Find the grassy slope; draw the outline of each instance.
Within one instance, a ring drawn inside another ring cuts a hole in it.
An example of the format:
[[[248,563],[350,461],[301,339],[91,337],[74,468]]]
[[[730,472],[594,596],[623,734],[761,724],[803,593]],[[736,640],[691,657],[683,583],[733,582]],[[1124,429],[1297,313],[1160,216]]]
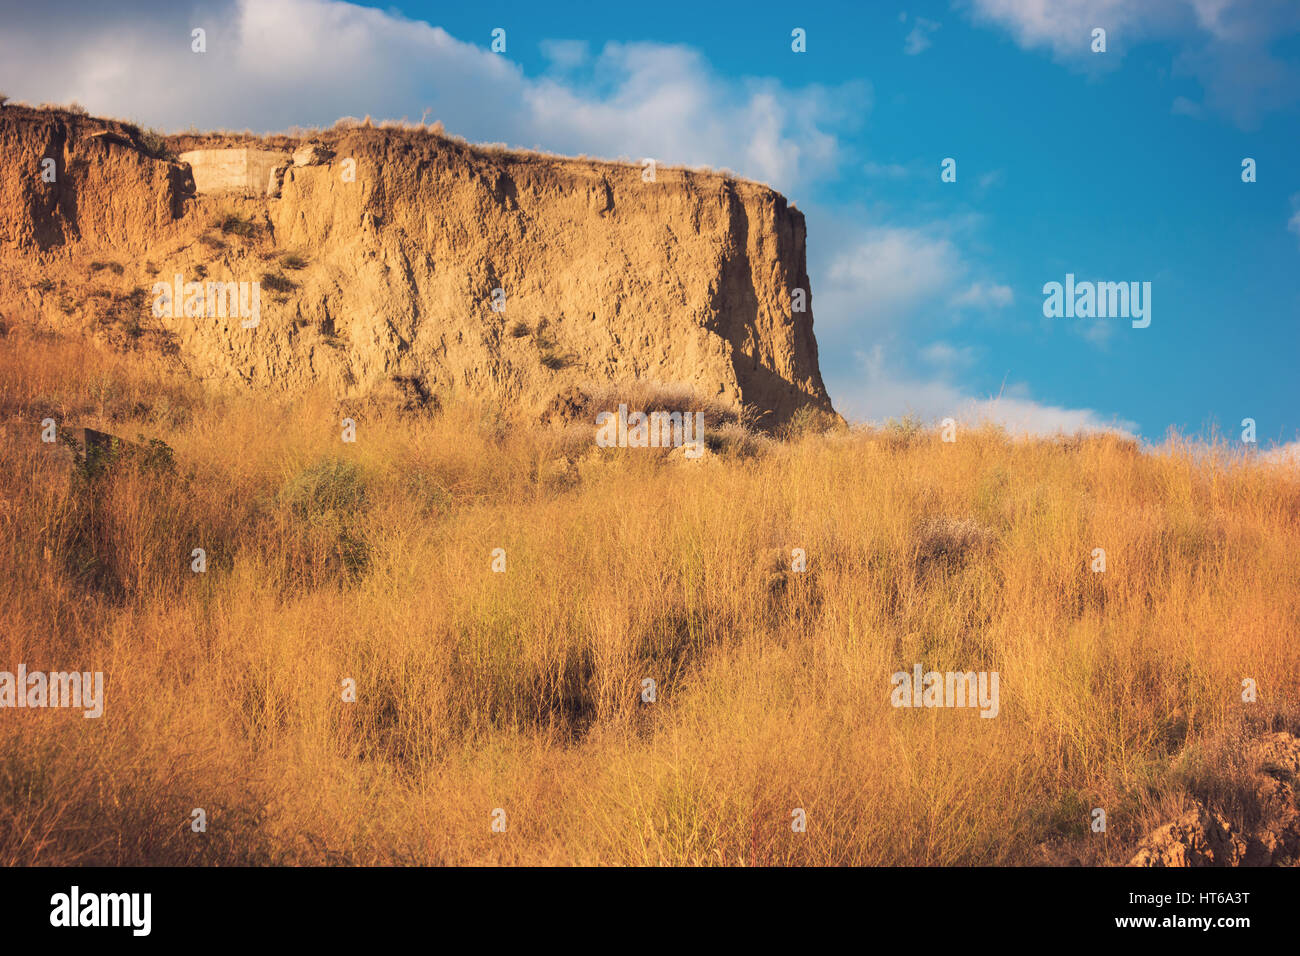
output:
[[[9,429],[0,474],[0,669],[103,669],[109,692],[101,721],[55,710],[0,710],[0,863],[414,862],[925,863],[1124,862],[1138,836],[1196,793],[1241,814],[1230,798],[1240,739],[1273,726],[1297,727],[1295,674],[1300,673],[1300,480],[1295,472],[1171,446],[1148,455],[1117,439],[1012,443],[993,430],[962,430],[955,445],[916,429],[838,433],[783,443],[729,440],[722,454],[691,464],[649,451],[594,450],[589,427],[543,430],[467,404],[422,417],[360,413],[356,444],[340,441],[339,409],[320,396],[290,402],[213,392],[162,371],[148,358],[12,332],[0,340],[0,412],[6,421],[54,418],[171,444],[179,467],[175,476],[123,467],[88,486],[21,430]],[[918,663],[937,670],[999,670],[1002,713],[990,721],[969,710],[891,708],[890,675]],[[1108,811],[1106,836],[1087,832],[1090,808]],[[1259,681],[1259,703],[1240,702],[1242,677]],[[639,703],[642,678],[657,680],[657,703]],[[193,807],[208,811],[208,833],[189,831]],[[808,552],[807,573],[787,571],[794,547]],[[207,573],[189,571],[193,548],[207,550]],[[341,679],[357,681],[357,703],[341,702]],[[793,808],[807,810],[807,833],[790,831]],[[1095,547],[1106,548],[1107,572],[1088,570]],[[491,812],[506,809],[507,832],[491,833]],[[506,573],[491,572],[492,549],[506,549]]]

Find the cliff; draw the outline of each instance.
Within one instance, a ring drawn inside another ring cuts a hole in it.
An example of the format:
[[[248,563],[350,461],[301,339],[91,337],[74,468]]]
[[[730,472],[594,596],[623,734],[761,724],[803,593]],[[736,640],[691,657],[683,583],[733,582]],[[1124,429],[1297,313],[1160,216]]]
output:
[[[185,136],[159,140],[128,125],[68,113],[9,106],[0,110],[0,313],[7,322],[34,322],[130,340],[155,339],[200,377],[282,389],[323,381],[340,396],[392,396],[421,400],[457,389],[520,407],[540,407],[570,385],[631,380],[691,384],[705,396],[755,406],[773,426],[803,407],[831,408],[818,368],[802,214],[769,187],[716,174],[660,166],[648,183],[640,166],[477,148],[423,129],[336,127],[305,142],[286,137]],[[158,282],[170,287],[178,274],[184,283],[255,282],[261,294],[256,325],[196,304],[158,308]],[[267,187],[198,191],[194,182],[233,183],[246,174],[180,162],[178,155],[219,158],[226,148],[281,154]]]

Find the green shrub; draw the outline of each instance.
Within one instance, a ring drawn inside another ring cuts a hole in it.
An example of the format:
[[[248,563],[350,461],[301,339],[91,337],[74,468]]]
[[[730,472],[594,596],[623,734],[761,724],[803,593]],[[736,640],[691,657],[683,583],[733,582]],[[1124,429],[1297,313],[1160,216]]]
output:
[[[330,513],[358,513],[367,506],[367,490],[363,472],[356,463],[340,458],[328,457],[319,460],[301,471],[283,488],[282,497],[296,518],[310,522]]]
[[[136,465],[141,471],[161,475],[169,475],[175,473],[175,459],[173,450],[164,442],[158,439],[148,439],[139,434],[139,445],[134,445],[115,436],[104,434],[102,439],[87,441],[84,447],[66,431],[59,434],[63,444],[71,450],[75,471],[83,480],[94,480],[105,476],[120,464],[129,461]]]
[[[281,500],[293,518],[302,525],[307,537],[327,542],[332,555],[350,577],[355,578],[363,574],[369,562],[369,548],[361,531],[361,520],[369,504],[369,496],[363,471],[356,463],[328,456],[308,466],[290,480],[281,491]]]
[[[901,448],[908,447],[922,435],[925,427],[924,422],[910,413],[899,419],[890,418],[879,433],[888,448]]]
[[[151,157],[159,159],[174,158],[172,153],[163,134],[153,129],[147,129],[139,135],[139,142],[144,152]]]

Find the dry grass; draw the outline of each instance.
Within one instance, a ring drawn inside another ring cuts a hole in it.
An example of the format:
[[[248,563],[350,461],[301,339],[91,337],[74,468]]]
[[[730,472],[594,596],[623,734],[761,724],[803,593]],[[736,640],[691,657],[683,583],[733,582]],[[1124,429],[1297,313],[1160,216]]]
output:
[[[454,403],[435,415],[363,415],[354,445],[341,442],[337,406],[321,395],[288,401],[207,390],[159,371],[155,360],[13,333],[0,339],[0,410],[10,423],[45,417],[168,442],[179,464],[174,474],[125,464],[92,481],[53,461],[28,424],[7,429],[0,481],[0,669],[104,670],[108,705],[100,721],[57,710],[0,710],[0,863],[310,863],[953,864],[1124,861],[1136,838],[1193,793],[1231,792],[1230,759],[1243,735],[1297,722],[1295,675],[1300,672],[1300,479],[1295,472],[1171,445],[1149,455],[1116,438],[1012,443],[992,429],[963,431],[954,445],[926,430],[811,433],[792,441],[729,442],[699,462],[623,449],[576,450],[566,432],[511,420],[488,408]],[[890,675],[919,662],[936,670],[999,670],[1001,715],[987,721],[971,710],[892,709]],[[1087,832],[1091,807],[1107,808],[1107,835]],[[1259,681],[1259,703],[1241,703],[1242,677]],[[192,808],[207,809],[208,833],[190,832]],[[807,550],[808,571],[789,571],[792,548]],[[194,547],[208,552],[207,573],[189,571]],[[1088,570],[1094,547],[1106,548],[1106,573]],[[657,702],[640,703],[643,678],[657,681]],[[791,832],[792,809],[807,811],[807,833]],[[506,573],[491,572],[492,549],[506,549]],[[341,701],[342,679],[356,679],[357,702]],[[490,831],[496,807],[507,811],[507,832]]]

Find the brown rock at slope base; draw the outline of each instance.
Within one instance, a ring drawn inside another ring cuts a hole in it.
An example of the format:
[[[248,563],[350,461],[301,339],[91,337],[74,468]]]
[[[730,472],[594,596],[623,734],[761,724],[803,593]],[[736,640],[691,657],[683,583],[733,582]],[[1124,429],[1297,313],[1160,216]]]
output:
[[[399,381],[433,396],[464,392],[534,412],[571,387],[632,380],[692,385],[703,398],[756,407],[763,425],[778,426],[804,406],[832,410],[817,364],[802,214],[767,186],[715,174],[660,167],[650,183],[636,165],[478,149],[422,129],[334,128],[306,139],[184,135],[165,141],[171,154],[228,149],[268,150],[303,160],[286,163],[277,196],[258,190],[197,192],[191,166],[146,150],[135,127],[66,113],[8,107],[0,112],[0,306],[7,319],[74,329],[92,324],[75,291],[91,259],[121,265],[120,289],[132,289],[139,320],[169,337],[185,365],[203,378],[286,390],[322,382],[342,398],[381,395]],[[258,283],[258,316],[213,314],[222,296],[205,295],[155,318],[150,307],[178,275],[183,283]],[[57,181],[42,181],[41,159],[54,158]],[[201,170],[203,182],[230,184]]]
[[[1255,866],[1293,866],[1300,862],[1300,738],[1283,731],[1270,733],[1250,743],[1244,751],[1250,767],[1246,797],[1259,819],[1257,824],[1246,832],[1237,832],[1223,815],[1198,802],[1179,818],[1152,831],[1141,842],[1129,865],[1143,867]]]
[[[1221,815],[1198,804],[1174,821],[1155,830],[1144,839],[1138,852],[1130,862],[1130,866],[1151,867],[1238,866],[1246,859],[1246,845]]]

